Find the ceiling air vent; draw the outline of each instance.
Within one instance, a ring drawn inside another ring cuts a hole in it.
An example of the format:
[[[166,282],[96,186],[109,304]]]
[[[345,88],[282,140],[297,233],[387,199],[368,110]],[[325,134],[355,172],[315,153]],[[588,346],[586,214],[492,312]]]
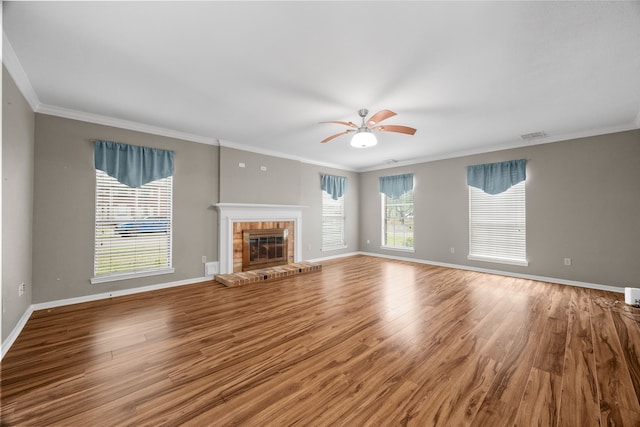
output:
[[[547,136],[545,132],[543,131],[540,131],[536,132],[520,135],[521,139],[524,141],[529,141],[546,137]]]

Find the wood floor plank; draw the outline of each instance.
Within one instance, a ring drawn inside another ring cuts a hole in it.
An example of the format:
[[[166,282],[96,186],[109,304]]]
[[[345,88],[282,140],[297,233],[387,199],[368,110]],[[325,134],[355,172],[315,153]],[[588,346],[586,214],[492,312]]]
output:
[[[537,351],[534,367],[541,370],[560,377],[562,376],[564,367],[564,357],[566,348],[567,334],[571,296],[570,292],[555,292],[551,298],[551,303],[546,314],[546,321]]]
[[[640,424],[640,403],[636,394],[626,362],[623,349],[620,343],[609,306],[611,301],[603,291],[597,291],[591,290],[591,313],[592,333],[594,337],[594,351],[596,362],[597,377],[600,400],[601,419],[603,424],[610,425],[625,425],[625,420],[629,421],[629,415],[633,414],[633,423]]]
[[[502,366],[498,372],[494,381],[479,409],[478,413],[472,424],[477,426],[494,425],[510,425],[514,422],[522,396],[523,396],[530,372],[533,366],[538,346],[538,339],[543,333],[546,318],[540,314],[546,312],[550,303],[547,299],[539,296],[531,307],[519,331],[515,335],[512,343],[501,360]],[[518,407],[508,403],[518,401]]]
[[[616,329],[617,335],[622,348],[628,371],[638,399],[640,400],[640,343],[637,332],[640,327],[640,309],[628,307],[617,307],[610,310],[614,325]]]
[[[562,377],[544,370],[532,368],[522,400],[515,421],[514,426],[524,427],[531,426],[558,426],[558,414],[560,403]]]
[[[601,426],[595,357],[593,351],[593,343],[590,312],[590,299],[588,290],[579,288],[572,288],[569,311],[568,334],[564,362],[561,404],[557,425],[564,426],[578,425],[586,427]]]
[[[607,303],[621,298],[620,294],[572,288],[560,285],[359,255],[325,262],[321,271],[232,288],[209,282],[34,312],[0,366],[1,420],[3,426],[33,425],[80,426],[236,425],[259,426],[302,425],[327,426],[378,425],[488,426],[535,425],[588,426],[601,424],[638,425],[638,354],[640,330],[629,308]]]
[[[541,311],[541,318],[544,323],[535,352],[536,356],[530,373],[516,418],[515,425],[522,426],[537,425],[554,426],[558,425],[564,364],[564,357],[566,348],[569,305],[571,297],[570,292],[555,292],[550,295],[547,293],[539,295],[540,301],[546,300],[548,304],[546,310]]]

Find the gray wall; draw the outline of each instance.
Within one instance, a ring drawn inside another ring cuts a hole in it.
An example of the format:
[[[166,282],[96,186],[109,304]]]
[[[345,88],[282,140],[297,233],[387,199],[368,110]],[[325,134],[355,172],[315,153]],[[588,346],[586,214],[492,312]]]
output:
[[[202,255],[209,260],[217,260],[217,214],[212,205],[218,201],[218,173],[219,147],[46,115],[36,114],[33,243],[33,302],[37,303],[201,277],[205,276]],[[89,281],[93,274],[93,256],[95,205],[95,170],[93,164],[93,139],[100,139],[173,150],[175,150],[173,260],[175,273],[92,285]]]
[[[3,304],[1,337],[3,342],[31,304],[32,298],[32,229],[33,207],[34,137],[35,118],[31,108],[18,89],[8,72],[3,66],[2,93],[2,175],[2,298]],[[25,294],[18,296],[19,283],[25,283]]]
[[[640,239],[640,193],[637,186],[640,181],[640,130],[632,131],[553,143],[363,173],[361,177],[360,210],[374,214],[360,216],[360,248],[364,251],[460,265],[621,287],[640,285],[638,262],[638,243]],[[468,248],[468,190],[466,184],[466,165],[504,161],[521,158],[527,159],[526,203],[527,207],[527,252],[530,266],[521,267],[467,260]],[[378,176],[410,172],[415,173],[415,254],[380,249],[380,196],[378,192]],[[563,266],[564,257],[572,258],[572,266]],[[449,252],[453,246],[455,254]]]
[[[297,161],[254,153],[226,147],[220,147],[220,202],[227,203],[283,204],[288,205],[300,205],[301,188],[300,181],[301,162]],[[260,170],[261,166],[266,167],[266,171]],[[239,167],[239,163],[244,163],[245,167]]]

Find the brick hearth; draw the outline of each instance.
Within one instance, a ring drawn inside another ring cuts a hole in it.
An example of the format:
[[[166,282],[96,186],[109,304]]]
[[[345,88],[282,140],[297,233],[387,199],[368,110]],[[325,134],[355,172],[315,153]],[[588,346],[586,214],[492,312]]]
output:
[[[230,287],[240,286],[272,279],[321,270],[322,265],[304,261],[301,262],[255,270],[226,274],[220,274],[215,276],[215,280],[224,285]]]

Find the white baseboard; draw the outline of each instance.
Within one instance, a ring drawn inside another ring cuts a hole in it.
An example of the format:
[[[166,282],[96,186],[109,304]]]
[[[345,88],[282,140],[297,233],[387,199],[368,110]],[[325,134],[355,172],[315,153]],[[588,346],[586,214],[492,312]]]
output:
[[[19,335],[29,319],[32,313],[34,312],[33,305],[30,305],[26,310],[16,325],[11,332],[7,337],[1,344],[0,361],[1,361],[9,349],[13,344]]]
[[[356,252],[356,253],[341,255],[348,256],[357,254],[383,258],[405,261],[438,266],[478,272],[532,280],[560,284],[579,287],[620,293],[624,293],[624,287],[619,287],[607,285],[563,279],[518,273],[499,270],[488,269],[456,264],[445,263],[434,261],[383,254],[364,252]]]
[[[0,361],[4,357],[6,353],[13,344],[21,332],[33,312],[38,310],[47,309],[75,304],[100,300],[162,289],[198,283],[213,280],[213,276],[202,277],[153,285],[102,293],[41,303],[33,304],[28,307],[18,323],[13,329],[7,338],[2,343],[1,347]]]
[[[94,301],[128,295],[168,288],[198,283],[213,280],[213,277],[201,277],[199,278],[187,279],[179,281],[170,282],[159,284],[121,290],[90,295],[35,304],[32,305],[34,311],[38,310],[47,309],[81,303]]]
[[[341,254],[318,258],[307,260],[305,261],[312,262],[318,262],[335,259],[362,254],[364,254],[361,252],[348,252],[350,253],[345,253]]]
[[[384,254],[358,251],[329,257],[317,258],[308,261],[313,262],[319,262],[325,260],[335,259],[357,255],[362,255],[417,263],[478,272],[526,279],[560,284],[619,293],[624,293],[624,287],[619,287],[608,285],[577,281],[557,278],[533,275],[490,269],[481,268],[463,265],[413,258]]]

